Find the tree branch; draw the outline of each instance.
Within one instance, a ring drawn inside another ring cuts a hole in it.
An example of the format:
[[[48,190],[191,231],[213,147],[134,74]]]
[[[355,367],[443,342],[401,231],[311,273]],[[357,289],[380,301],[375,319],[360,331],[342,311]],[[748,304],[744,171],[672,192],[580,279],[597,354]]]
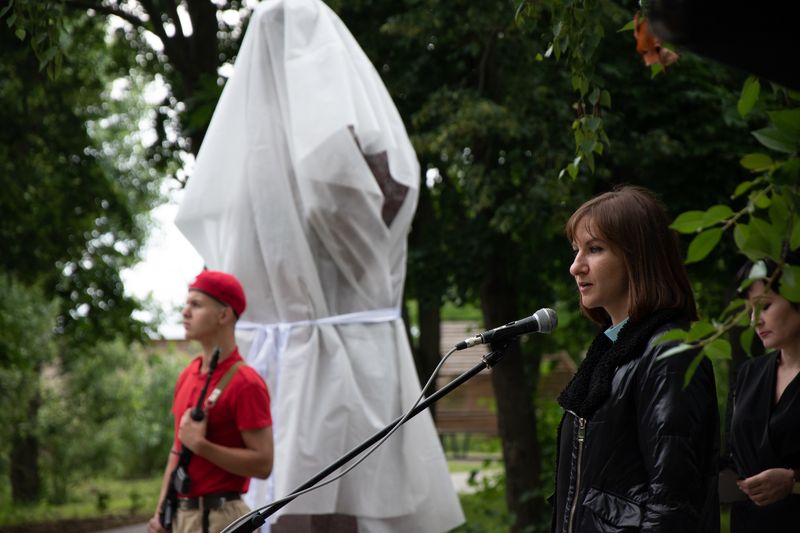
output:
[[[99,2],[88,0],[63,0],[66,7],[77,9],[93,10],[106,15],[114,15],[128,22],[136,27],[151,30],[148,26],[148,21],[142,19],[130,13],[121,10],[112,6],[105,5]]]
[[[157,9],[152,0],[139,0],[142,6],[147,13],[153,26],[151,30],[162,42],[164,46],[164,51],[178,71],[183,71],[186,62],[184,60],[185,56],[172,38],[168,37],[165,30],[160,16],[161,12]]]

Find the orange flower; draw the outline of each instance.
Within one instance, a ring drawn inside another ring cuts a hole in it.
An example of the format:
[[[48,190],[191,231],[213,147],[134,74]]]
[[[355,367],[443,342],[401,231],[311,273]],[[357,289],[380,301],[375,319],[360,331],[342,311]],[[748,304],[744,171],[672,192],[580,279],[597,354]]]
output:
[[[639,13],[634,14],[634,37],[636,41],[636,50],[643,58],[645,65],[650,66],[656,64],[668,66],[676,62],[679,57],[677,53],[662,46],[660,40],[652,33],[647,19],[643,17],[639,17]]]

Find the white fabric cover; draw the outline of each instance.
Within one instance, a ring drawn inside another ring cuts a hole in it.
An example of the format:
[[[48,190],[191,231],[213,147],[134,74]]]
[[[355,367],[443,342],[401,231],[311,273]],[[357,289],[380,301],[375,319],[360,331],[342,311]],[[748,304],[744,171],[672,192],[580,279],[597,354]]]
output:
[[[319,0],[269,0],[256,6],[230,79],[224,89],[198,157],[175,223],[205,260],[206,267],[234,273],[245,287],[249,304],[237,329],[237,340],[248,361],[264,376],[271,391],[275,441],[274,471],[268,482],[253,480],[247,501],[256,508],[288,493],[400,415],[415,401],[420,389],[400,312],[405,271],[406,239],[416,205],[419,182],[419,166],[399,114],[374,68],[339,18]],[[279,513],[308,514],[342,513],[358,516],[360,533],[447,531],[464,521],[432,420],[427,412],[411,420],[365,462],[336,483],[298,498]],[[384,214],[386,198],[367,162],[388,159],[396,206]]]

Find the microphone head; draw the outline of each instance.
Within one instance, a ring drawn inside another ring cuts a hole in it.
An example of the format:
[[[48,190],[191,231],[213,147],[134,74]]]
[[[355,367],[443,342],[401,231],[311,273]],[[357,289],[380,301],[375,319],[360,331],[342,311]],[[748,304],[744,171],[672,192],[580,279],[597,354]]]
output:
[[[551,333],[557,325],[558,321],[556,312],[550,308],[541,308],[534,315],[539,326],[538,331],[541,333]]]

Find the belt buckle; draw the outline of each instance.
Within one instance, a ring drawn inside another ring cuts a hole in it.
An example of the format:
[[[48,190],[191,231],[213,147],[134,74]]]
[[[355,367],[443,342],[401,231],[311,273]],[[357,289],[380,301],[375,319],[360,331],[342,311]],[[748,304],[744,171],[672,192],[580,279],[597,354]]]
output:
[[[210,510],[217,510],[222,508],[227,501],[230,501],[226,494],[219,495],[210,495],[203,498],[203,507]]]

